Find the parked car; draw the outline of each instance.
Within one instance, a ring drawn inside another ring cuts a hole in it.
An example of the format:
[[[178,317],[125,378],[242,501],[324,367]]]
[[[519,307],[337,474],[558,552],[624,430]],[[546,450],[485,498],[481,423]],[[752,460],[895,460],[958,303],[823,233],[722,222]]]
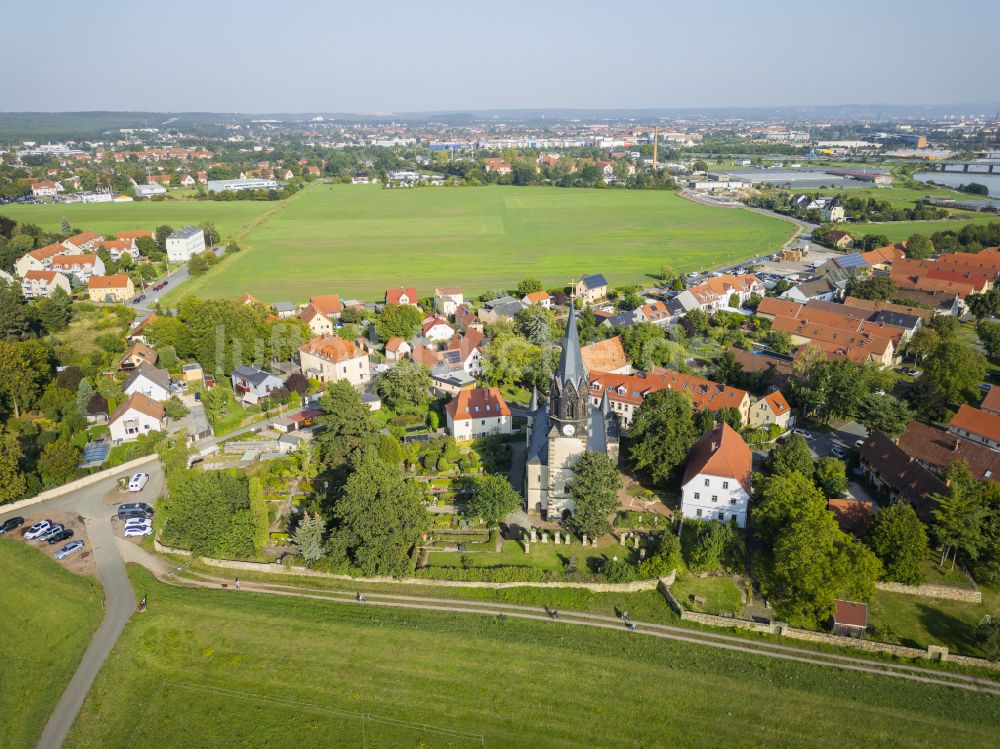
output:
[[[831,454],[835,457],[840,458],[844,458],[846,453],[843,449],[837,446],[831,447]]]
[[[75,532],[70,528],[66,528],[51,536],[46,536],[47,542],[50,546],[73,537]]]
[[[135,525],[131,526],[127,526],[124,531],[124,537],[144,537],[150,535],[152,532],[152,527],[145,525]]]
[[[126,528],[134,526],[152,526],[152,519],[148,517],[133,517],[127,519],[124,524]]]
[[[855,448],[859,448],[863,446],[865,444],[866,440],[862,439],[859,439],[855,441]]]
[[[145,473],[140,472],[133,475],[129,483],[128,488],[129,492],[140,492],[148,482],[150,477]]]
[[[801,429],[795,429],[795,433],[803,437],[807,440],[813,440],[814,436],[809,432],[805,430]]]
[[[36,539],[36,540],[47,541],[52,537],[63,531],[65,527],[61,524],[57,524],[50,527],[51,528]]]
[[[52,528],[52,524],[50,520],[43,520],[34,524],[25,532],[24,537],[27,540],[33,540],[38,538],[48,532]]]
[[[126,503],[119,505],[117,512],[119,520],[126,521],[130,518],[144,518],[152,516],[154,512],[153,508],[148,504],[144,502],[134,502],[132,503]]]
[[[69,556],[85,546],[83,540],[78,540],[66,544],[55,553],[55,558],[61,560]]]
[[[8,519],[1,524],[0,525],[0,535],[3,535],[23,525],[24,521],[24,517],[17,516]]]

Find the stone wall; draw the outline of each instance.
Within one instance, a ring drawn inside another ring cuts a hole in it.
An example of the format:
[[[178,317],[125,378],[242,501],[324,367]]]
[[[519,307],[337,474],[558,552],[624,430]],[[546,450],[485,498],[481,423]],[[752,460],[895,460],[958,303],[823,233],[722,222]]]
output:
[[[982,602],[982,595],[980,591],[975,589],[967,589],[951,586],[947,586],[926,584],[918,586],[910,586],[893,582],[876,582],[876,589],[884,591],[931,598],[958,601],[978,604]]]

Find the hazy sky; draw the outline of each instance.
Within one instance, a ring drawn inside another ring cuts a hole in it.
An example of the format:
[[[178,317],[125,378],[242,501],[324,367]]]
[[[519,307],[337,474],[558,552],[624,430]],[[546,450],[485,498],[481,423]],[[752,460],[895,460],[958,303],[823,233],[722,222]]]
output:
[[[131,110],[277,112],[381,112],[449,109],[528,108],[697,107],[856,103],[937,104],[1000,100],[996,31],[1000,26],[1000,0],[843,0],[811,3],[800,0],[641,0],[632,3],[588,0],[345,2],[337,0],[197,0],[127,3],[17,0],[3,9],[4,38],[0,50],[0,110]]]

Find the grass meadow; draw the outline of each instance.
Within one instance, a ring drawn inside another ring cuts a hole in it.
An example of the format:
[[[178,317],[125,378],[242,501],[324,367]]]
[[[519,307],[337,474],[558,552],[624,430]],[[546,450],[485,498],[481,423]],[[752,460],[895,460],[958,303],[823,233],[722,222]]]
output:
[[[264,301],[304,301],[312,294],[340,293],[343,297],[380,300],[389,286],[415,286],[421,295],[430,295],[437,286],[462,285],[467,295],[515,285],[519,279],[534,275],[550,286],[561,286],[584,274],[603,272],[612,284],[647,283],[665,264],[682,271],[728,263],[780,245],[792,234],[790,223],[745,211],[703,206],[664,191],[586,190],[534,187],[439,188],[387,190],[378,187],[315,184],[247,233],[240,243],[244,251],[166,297],[171,304],[182,294],[234,297],[248,291]]]
[[[297,747],[501,747],[652,746],[719,747],[876,747],[993,746],[1000,723],[1000,701],[976,694],[738,654],[620,632],[485,616],[409,611],[257,595],[247,591],[175,589],[155,582],[145,571],[129,569],[138,595],[149,593],[149,612],[132,619],[98,678],[68,739],[66,747]]]
[[[27,544],[13,538],[0,538],[0,568],[4,582],[0,603],[0,746],[11,749],[34,747],[50,715],[103,617],[101,587],[91,578],[77,576],[64,570],[58,563]]]

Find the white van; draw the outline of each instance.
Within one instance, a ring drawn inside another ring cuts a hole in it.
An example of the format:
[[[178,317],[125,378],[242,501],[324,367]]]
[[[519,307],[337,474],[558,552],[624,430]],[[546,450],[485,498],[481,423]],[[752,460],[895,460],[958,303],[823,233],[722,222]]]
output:
[[[148,474],[139,472],[135,474],[131,479],[128,486],[130,492],[140,492],[148,482],[149,478]]]

